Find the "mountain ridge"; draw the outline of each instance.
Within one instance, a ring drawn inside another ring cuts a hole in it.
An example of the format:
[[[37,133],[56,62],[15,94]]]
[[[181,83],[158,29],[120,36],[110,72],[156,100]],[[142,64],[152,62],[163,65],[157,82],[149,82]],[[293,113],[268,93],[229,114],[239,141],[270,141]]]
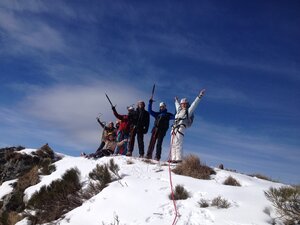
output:
[[[25,206],[33,194],[45,185],[50,185],[53,181],[61,179],[63,174],[69,169],[76,168],[80,171],[80,180],[83,190],[87,188],[90,181],[89,175],[97,165],[104,165],[113,160],[119,167],[120,180],[112,182],[100,192],[91,198],[85,201],[79,206],[64,214],[63,218],[54,221],[54,224],[66,225],[97,224],[119,224],[130,225],[143,224],[147,225],[172,224],[175,214],[173,202],[168,197],[171,192],[168,164],[162,162],[161,171],[157,172],[157,163],[153,161],[130,157],[122,156],[105,157],[97,160],[80,157],[74,157],[55,153],[57,161],[53,160],[51,165],[55,165],[56,170],[47,175],[39,175],[39,181],[25,188],[23,198]],[[208,180],[197,179],[172,173],[173,188],[178,185],[184,186],[190,197],[185,200],[177,200],[176,204],[179,215],[177,225],[186,224],[192,225],[201,224],[211,224],[222,225],[226,224],[243,225],[253,224],[257,225],[270,224],[275,221],[279,224],[283,224],[277,217],[275,209],[263,194],[271,187],[278,188],[285,185],[238,173],[217,168],[213,168],[216,173]],[[0,199],[9,195],[7,188],[10,186],[15,188],[13,179],[10,184],[3,182],[0,188]],[[212,205],[213,200],[219,197],[231,205],[227,208],[219,208]],[[222,183],[230,176],[235,178],[242,186],[229,186]],[[36,155],[37,149],[24,149],[17,152],[27,155]],[[26,225],[30,224],[29,218],[25,216],[17,225]],[[206,208],[200,207],[200,201],[205,201],[210,205]]]

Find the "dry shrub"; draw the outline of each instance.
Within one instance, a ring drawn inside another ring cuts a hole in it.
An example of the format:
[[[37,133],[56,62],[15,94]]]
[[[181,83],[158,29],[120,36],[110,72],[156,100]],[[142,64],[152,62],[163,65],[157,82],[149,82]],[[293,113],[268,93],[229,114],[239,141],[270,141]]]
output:
[[[31,216],[32,222],[37,223],[44,223],[49,222],[55,220],[59,218],[64,214],[73,209],[81,205],[82,201],[80,198],[79,194],[82,186],[79,179],[80,173],[77,168],[72,168],[74,169],[67,170],[61,179],[53,181],[49,186],[42,186],[40,190],[34,193],[28,203],[27,208],[31,210],[35,210],[36,214]]]
[[[17,163],[21,161],[23,162],[25,167],[27,167],[31,165],[37,165],[39,162],[39,158],[37,157],[32,157],[31,155],[18,153],[19,152],[10,152],[5,155],[5,161],[9,161],[11,163]]]
[[[82,190],[80,195],[82,198],[83,199],[87,200],[91,198],[96,195],[104,189],[103,185],[97,182],[93,182],[91,180],[88,184],[88,186],[83,192]]]
[[[241,186],[239,182],[234,178],[231,176],[227,177],[227,178],[223,183],[224,185],[237,186]]]
[[[275,182],[272,178],[266,176],[258,173],[259,174],[252,174],[249,176],[254,177],[265,180]]]
[[[174,200],[184,200],[190,197],[190,196],[186,189],[181,185],[176,185],[174,193]],[[169,199],[171,199],[172,201],[173,197],[171,192],[169,195]]]
[[[13,212],[9,212],[7,218],[7,224],[10,225],[14,225],[18,222],[23,219],[21,215],[19,213]]]
[[[230,203],[225,199],[224,199],[220,196],[217,197],[213,199],[211,204],[212,206],[216,206],[218,208],[228,208],[230,207]]]
[[[5,160],[8,161],[17,161],[21,159],[23,154],[17,152],[11,151],[7,151],[9,152],[6,152],[5,156]]]
[[[198,201],[199,207],[204,208],[210,207],[209,206],[209,205],[208,201],[204,199],[200,199],[199,203]]]
[[[49,158],[46,158],[42,159],[41,163],[40,161],[41,173],[44,175],[49,175],[56,170],[56,166],[54,164],[50,164],[52,163],[52,160]]]
[[[8,225],[8,212],[7,211],[3,211],[5,212],[0,213],[0,225]]]
[[[23,191],[18,190],[14,190],[9,196],[9,200],[8,198],[6,205],[5,203],[5,210],[10,211],[22,212],[24,210],[25,206],[24,202],[23,201],[24,194]]]
[[[268,200],[272,203],[280,217],[284,219],[285,220],[285,224],[299,224],[300,222],[300,188],[288,187],[281,187],[277,189],[275,188],[271,188],[267,191],[265,191],[265,195]]]
[[[42,158],[47,158],[54,159],[55,155],[53,150],[50,148],[48,144],[46,144],[43,146],[34,153],[32,153]]]
[[[17,182],[15,183],[13,192],[12,192],[8,195],[7,196],[5,202],[6,202],[4,207],[7,212],[7,217],[5,221],[8,221],[9,217],[9,215],[16,215],[14,214],[9,214],[8,212],[14,213],[21,212],[25,209],[25,205],[23,201],[24,194],[24,190],[30,186],[37,184],[39,181],[38,170],[38,166],[33,166],[29,171],[19,177]]]
[[[26,148],[22,146],[17,146],[19,147],[14,147],[0,148],[0,152],[4,155],[4,159],[7,161],[9,161],[11,159],[15,157],[17,158],[21,157],[21,154],[17,152]]]
[[[107,165],[101,165],[97,164],[95,169],[93,169],[93,171],[89,173],[89,177],[93,180],[97,181],[98,185],[99,183],[99,188],[100,188],[99,192],[107,186],[112,180],[111,173],[110,175],[109,169]]]
[[[109,169],[113,174],[116,178],[116,179],[113,178],[113,180],[119,179],[121,179],[121,178],[118,172],[119,172],[120,169],[117,163],[116,165],[113,159],[110,159],[109,164],[108,162],[108,167]]]
[[[197,156],[193,155],[188,155],[183,161],[183,162],[175,167],[172,171],[176,174],[188,176],[195,178],[202,179],[206,179],[206,180],[210,179],[210,175],[215,174],[216,174],[216,172],[208,166],[201,164],[200,160]]]
[[[18,190],[22,190],[23,191],[30,186],[37,184],[39,182],[38,167],[39,166],[33,166],[29,171],[20,177],[19,178],[16,186]]]
[[[88,186],[87,189],[82,192],[82,196],[84,199],[88,199],[92,197],[100,192],[106,187],[113,181],[121,179],[121,178],[118,172],[119,172],[119,167],[117,163],[116,165],[113,159],[111,159],[108,164],[101,165],[97,164],[95,169],[94,169],[89,173],[89,177],[93,180],[91,181],[90,181]]]

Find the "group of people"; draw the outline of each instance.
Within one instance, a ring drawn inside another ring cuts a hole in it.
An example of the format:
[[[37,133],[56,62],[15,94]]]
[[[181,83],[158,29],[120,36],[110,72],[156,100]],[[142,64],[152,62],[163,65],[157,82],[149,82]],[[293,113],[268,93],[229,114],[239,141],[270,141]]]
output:
[[[132,156],[136,137],[139,151],[139,157],[152,159],[154,150],[156,143],[156,153],[154,159],[159,161],[161,158],[163,140],[170,126],[170,120],[175,120],[171,128],[171,142],[170,146],[171,150],[170,154],[169,161],[173,163],[178,163],[182,161],[183,153],[183,140],[186,128],[190,127],[193,121],[193,114],[196,108],[205,92],[204,88],[190,105],[188,100],[184,98],[179,101],[177,97],[175,97],[175,102],[176,114],[169,113],[166,105],[163,101],[159,105],[159,111],[152,111],[153,100],[151,96],[148,106],[148,112],[145,108],[145,103],[142,101],[138,101],[136,110],[133,106],[127,107],[128,113],[125,115],[120,115],[114,106],[112,106],[113,113],[117,119],[115,127],[113,121],[106,124],[97,117],[97,121],[103,129],[103,131],[100,145],[96,152],[88,155],[84,153],[82,154],[88,158],[99,158],[105,156],[121,154],[121,155]],[[150,119],[150,115],[156,118],[151,133],[151,137],[146,154],[145,155],[144,135],[148,133]]]

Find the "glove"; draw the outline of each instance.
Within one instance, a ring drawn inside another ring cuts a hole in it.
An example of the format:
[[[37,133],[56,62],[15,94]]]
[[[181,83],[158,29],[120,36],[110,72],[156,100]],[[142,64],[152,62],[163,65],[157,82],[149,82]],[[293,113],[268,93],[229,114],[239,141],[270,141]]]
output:
[[[149,103],[153,103],[153,99],[151,99],[150,98]]]

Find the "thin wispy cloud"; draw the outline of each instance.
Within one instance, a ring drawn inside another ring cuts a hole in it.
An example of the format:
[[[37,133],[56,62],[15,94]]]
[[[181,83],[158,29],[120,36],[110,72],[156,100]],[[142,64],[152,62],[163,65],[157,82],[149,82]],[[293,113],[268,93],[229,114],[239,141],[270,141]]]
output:
[[[12,13],[6,12],[0,8],[0,29],[4,30],[6,45],[6,51],[12,51],[16,53],[22,53],[24,54],[32,52],[33,49],[38,50],[44,52],[63,52],[65,49],[65,44],[62,35],[58,31],[46,24],[42,22],[38,21],[33,21],[25,19],[21,17],[17,17]]]
[[[37,14],[46,13],[53,14],[62,18],[72,18],[76,17],[76,13],[63,1],[60,1],[55,4],[53,4],[47,1],[29,0],[25,2],[26,1],[10,0],[2,0],[0,3],[0,7],[6,10],[7,11],[18,13],[30,13]]]
[[[204,36],[197,36],[195,37],[174,32],[175,33],[162,33],[144,34],[142,35],[152,37],[155,41],[155,43],[160,43],[161,48],[165,51],[169,51],[176,55],[178,54],[184,57],[188,57],[199,62],[203,61],[226,66],[239,67],[271,73],[282,76],[287,76],[295,80],[299,81],[300,77],[300,69],[296,62],[298,62],[296,58],[292,59],[289,63],[280,61],[278,55],[276,61],[273,60],[271,56],[264,53],[260,56],[261,58],[258,63],[257,59],[245,54],[244,57],[233,55],[227,45],[222,45],[221,38],[223,37],[217,37],[221,40],[212,40]],[[242,74],[238,75],[242,77]]]
[[[275,157],[284,159],[290,161],[296,162],[300,156],[300,154],[298,151],[298,147],[296,143],[289,143],[283,144],[274,136],[264,131],[257,130],[253,131],[240,127],[230,126],[226,126],[218,124],[214,124],[204,121],[198,121],[195,125],[191,130],[193,131],[192,137],[195,138],[196,136],[201,137],[201,139],[213,146],[222,149],[230,149],[230,152],[234,152],[234,154],[239,152],[243,155],[247,155],[251,157],[268,157],[270,158]],[[277,129],[274,126],[273,129]]]
[[[145,99],[146,97],[145,93],[141,90],[135,89],[129,86],[115,84],[113,83],[99,81],[88,85],[60,85],[38,90],[28,94],[28,95],[19,106],[19,107],[24,114],[34,120],[40,121],[45,125],[45,129],[57,130],[68,134],[65,139],[73,140],[79,145],[85,143],[88,145],[94,144],[98,141],[99,131],[99,127],[96,121],[96,117],[101,113],[101,118],[106,121],[114,121],[116,120],[112,113],[111,107],[105,96],[105,92],[109,95],[114,104],[116,104],[117,109],[120,114],[127,114],[127,106],[134,104],[140,99]],[[120,93],[124,88],[128,91],[122,93],[122,99],[120,99]]]

